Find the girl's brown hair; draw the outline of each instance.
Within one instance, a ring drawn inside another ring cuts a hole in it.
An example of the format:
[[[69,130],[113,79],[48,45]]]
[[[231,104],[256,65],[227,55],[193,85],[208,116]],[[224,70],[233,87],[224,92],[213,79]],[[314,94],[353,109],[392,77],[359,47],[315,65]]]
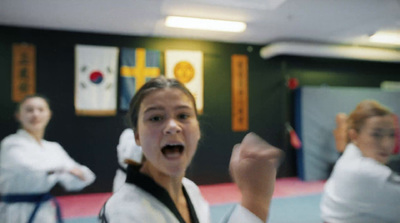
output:
[[[150,93],[156,90],[170,88],[176,88],[180,90],[191,99],[195,110],[196,118],[197,116],[197,109],[195,99],[193,95],[190,92],[182,83],[175,79],[169,78],[162,76],[152,79],[146,83],[140,88],[138,92],[136,92],[130,103],[130,106],[128,114],[128,119],[132,128],[135,133],[137,130],[138,115],[141,103],[146,96]]]
[[[47,104],[50,110],[50,100],[45,95],[38,93],[34,94],[30,94],[25,96],[16,106],[15,114],[16,113],[18,113],[22,104],[29,99],[34,98],[40,98],[44,99]]]
[[[390,109],[374,100],[362,100],[350,114],[347,121],[348,127],[348,129],[353,129],[359,132],[368,118],[376,116],[380,116],[393,115],[393,113]]]

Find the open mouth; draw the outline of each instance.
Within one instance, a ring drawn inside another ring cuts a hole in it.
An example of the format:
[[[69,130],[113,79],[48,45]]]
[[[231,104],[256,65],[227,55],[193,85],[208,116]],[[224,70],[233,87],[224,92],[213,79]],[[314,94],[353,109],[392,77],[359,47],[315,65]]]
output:
[[[177,144],[173,144],[175,145],[165,145],[161,150],[165,157],[168,158],[179,158],[182,153],[184,149],[183,145]]]

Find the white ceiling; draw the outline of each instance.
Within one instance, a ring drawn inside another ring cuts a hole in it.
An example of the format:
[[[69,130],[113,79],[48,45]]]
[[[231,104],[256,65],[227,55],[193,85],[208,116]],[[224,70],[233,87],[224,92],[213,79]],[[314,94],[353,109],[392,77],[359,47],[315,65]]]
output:
[[[0,25],[53,29],[60,30],[143,36],[185,38],[249,44],[267,44],[272,42],[292,40],[312,42],[337,43],[342,43],[354,45],[370,45],[367,40],[368,36],[380,30],[394,29],[400,32],[400,0],[0,0]],[[164,20],[167,15],[188,16],[243,21],[247,23],[247,30],[242,33],[227,33],[211,31],[198,31],[164,27]],[[400,48],[392,45],[384,45],[396,49]]]

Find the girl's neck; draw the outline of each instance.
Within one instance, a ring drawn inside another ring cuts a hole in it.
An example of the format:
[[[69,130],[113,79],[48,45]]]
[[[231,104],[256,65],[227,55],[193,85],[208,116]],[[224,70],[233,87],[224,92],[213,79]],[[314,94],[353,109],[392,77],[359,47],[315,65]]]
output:
[[[147,161],[146,161],[140,170],[140,172],[150,177],[158,184],[166,190],[176,205],[178,202],[182,197],[183,196],[182,183],[183,176],[175,177],[170,176],[160,171],[152,165]]]
[[[167,175],[156,168],[149,162],[145,161],[140,171],[140,172],[149,176],[158,184],[166,190],[173,201],[179,212],[185,221],[185,222],[191,223],[190,215],[187,202],[183,192],[182,183],[183,176],[174,177]]]
[[[40,144],[41,144],[41,140],[43,139],[44,135],[44,131],[31,131],[27,129],[23,129],[26,131]]]

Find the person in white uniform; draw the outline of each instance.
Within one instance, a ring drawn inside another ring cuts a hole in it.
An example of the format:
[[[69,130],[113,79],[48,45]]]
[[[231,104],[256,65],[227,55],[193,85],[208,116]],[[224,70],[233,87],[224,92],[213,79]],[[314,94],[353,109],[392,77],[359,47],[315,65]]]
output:
[[[160,76],[149,81],[137,92],[131,101],[129,115],[136,142],[142,149],[144,159],[141,166],[129,165],[126,183],[105,203],[99,216],[99,221],[105,223],[126,223],[130,222],[141,223],[155,222],[160,223],[211,223],[209,205],[203,197],[195,183],[184,177],[187,168],[195,154],[200,136],[200,131],[195,100],[193,96],[183,84],[174,79],[170,79]],[[259,223],[267,221],[271,201],[274,188],[277,168],[282,155],[281,150],[274,147],[253,133],[249,133],[244,138],[242,142],[233,148],[230,164],[230,172],[242,195],[241,203],[228,215],[227,221],[231,223]]]
[[[60,144],[43,139],[46,127],[51,117],[51,112],[47,98],[40,95],[29,95],[17,106],[16,117],[22,127],[16,133],[8,136],[1,141],[0,154],[0,223],[47,223],[62,222],[60,210],[54,197],[48,192],[59,182],[66,190],[73,191],[80,190],[92,183],[95,179],[94,173],[85,166],[81,165],[73,160],[62,147]]]
[[[332,173],[325,186],[323,196],[321,202],[321,210],[322,218],[325,222],[332,223],[400,223],[400,176],[391,170],[386,164],[394,149],[395,143],[395,127],[393,119],[393,113],[386,107],[373,100],[364,100],[358,104],[354,111],[348,116],[348,132],[350,141],[343,154],[337,162]]]
[[[116,172],[113,183],[113,194],[125,183],[126,178],[126,174],[128,163],[141,163],[142,157],[142,151],[140,146],[136,145],[134,134],[133,130],[131,128],[127,128],[121,133],[117,147],[117,154],[118,162],[119,166]]]

